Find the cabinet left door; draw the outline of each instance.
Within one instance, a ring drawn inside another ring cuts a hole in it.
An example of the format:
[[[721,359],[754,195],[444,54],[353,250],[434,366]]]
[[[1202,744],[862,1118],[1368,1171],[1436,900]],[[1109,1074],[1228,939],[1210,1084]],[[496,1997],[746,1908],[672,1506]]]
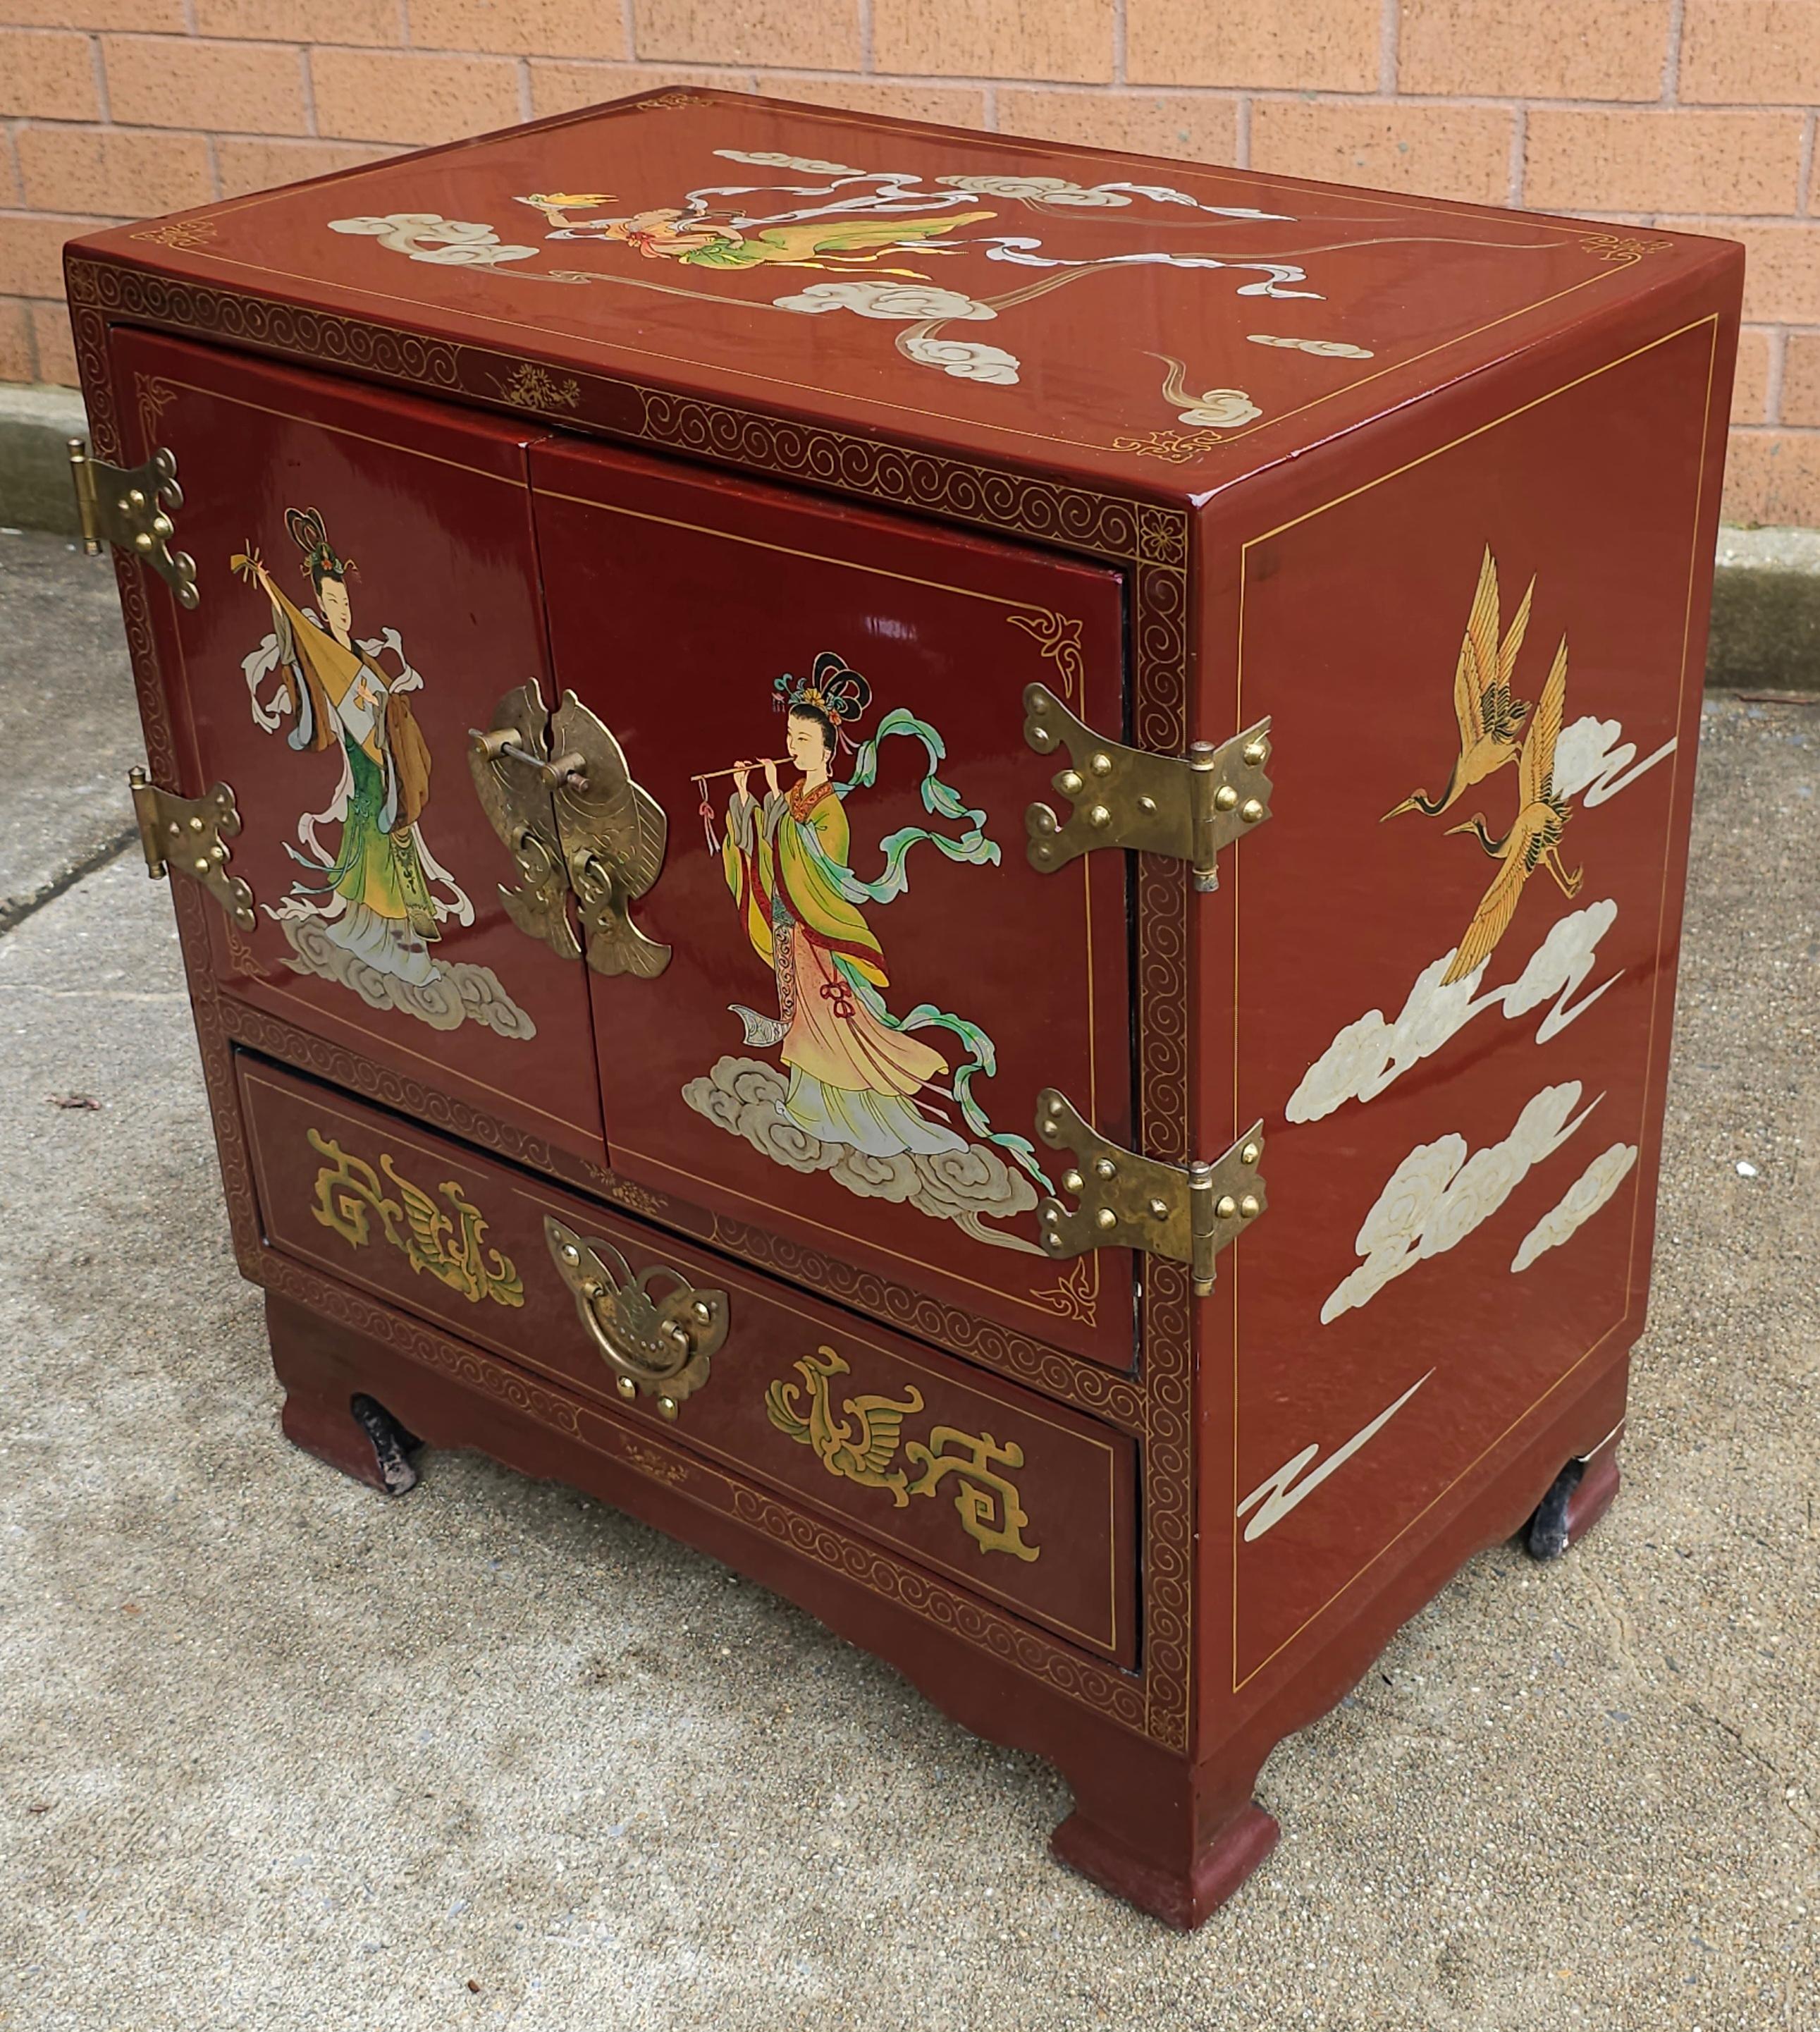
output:
[[[588,1167],[606,1162],[585,969],[578,958],[517,928],[500,896],[520,873],[479,800],[469,760],[471,730],[491,730],[502,699],[528,685],[546,698],[545,639],[526,474],[525,428],[140,332],[119,330],[110,339],[110,366],[130,464],[168,449],[183,493],[173,543],[196,559],[198,601],[186,611],[148,573],[155,644],[185,781],[163,786],[192,797],[225,783],[241,819],[230,867],[252,890],[253,928],[244,931],[212,905],[207,913],[215,977],[235,997],[378,1065],[375,1096],[449,1122],[451,1101],[483,1141],[540,1141]],[[517,1137],[487,1135],[487,1122],[508,1125]]]

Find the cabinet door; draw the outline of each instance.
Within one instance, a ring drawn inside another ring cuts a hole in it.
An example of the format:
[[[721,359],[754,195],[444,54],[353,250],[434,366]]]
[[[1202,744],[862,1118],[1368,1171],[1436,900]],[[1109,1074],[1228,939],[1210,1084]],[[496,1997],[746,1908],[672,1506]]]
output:
[[[1043,682],[1091,724],[1119,730],[1123,704],[1123,584],[1113,571],[593,446],[546,440],[530,457],[555,681],[612,729],[629,773],[668,819],[663,867],[630,915],[668,963],[591,977],[608,1138],[615,1171],[709,1210],[714,1238],[950,1342],[967,1314],[1121,1366],[1132,1359],[1133,1281],[1129,1253],[1106,1250],[1057,1264],[1039,1248],[1036,1208],[1058,1165],[1033,1136],[1038,1093],[1055,1086],[1113,1138],[1131,1133],[1124,856],[1095,853],[1047,875],[1027,860],[1025,813],[1055,771],[1024,741],[1025,687]]]
[[[234,995],[404,1075],[387,1100],[445,1095],[596,1165],[605,1156],[584,969],[514,927],[498,892],[518,872],[479,804],[468,761],[470,728],[490,729],[497,700],[542,676],[546,657],[522,429],[135,331],[112,338],[114,374],[134,462],[161,445],[173,452],[184,496],[176,539],[197,562],[198,603],[185,611],[154,584],[150,606],[185,774],[184,794],[227,783],[243,824],[231,844],[233,872],[251,884],[255,923],[244,932],[211,906],[207,917],[218,976]]]

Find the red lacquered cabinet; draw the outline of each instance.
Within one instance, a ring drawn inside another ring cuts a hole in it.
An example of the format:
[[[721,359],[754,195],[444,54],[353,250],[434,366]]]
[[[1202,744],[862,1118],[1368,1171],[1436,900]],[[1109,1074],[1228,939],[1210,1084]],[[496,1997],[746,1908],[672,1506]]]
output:
[[[150,868],[172,881],[240,1264],[264,1289],[289,1436],[380,1489],[409,1488],[418,1446],[465,1446],[584,1487],[765,1582],[893,1663],[968,1726],[1055,1759],[1076,1793],[1057,1852],[1172,1924],[1196,1925],[1269,1852],[1277,1828],[1251,1795],[1270,1748],[1331,1704],[1471,1552],[1513,1533],[1557,1553],[1608,1504],[1648,1280],[1708,598],[1742,263],[1732,246],[692,92],[666,92],[90,238],[69,251],[69,298],[94,439],[76,474],[91,535],[114,543],[151,766],[133,790]]]

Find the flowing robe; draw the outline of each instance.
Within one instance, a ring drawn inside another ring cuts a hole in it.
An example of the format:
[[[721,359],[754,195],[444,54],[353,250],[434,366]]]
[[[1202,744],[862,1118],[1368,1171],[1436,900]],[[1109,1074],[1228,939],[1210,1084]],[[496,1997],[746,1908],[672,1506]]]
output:
[[[774,972],[783,1034],[780,1054],[792,1075],[784,1111],[804,1130],[825,1141],[848,1144],[877,1157],[965,1149],[965,1138],[922,1112],[913,1096],[949,1070],[940,1053],[893,1025],[877,991],[889,984],[881,947],[860,910],[842,892],[834,876],[848,865],[850,829],[841,799],[826,781],[806,795],[795,790],[766,796],[762,805],[737,795],[729,805],[722,856],[726,877],[751,946]]]
[[[282,634],[289,630],[289,663],[300,681],[290,745],[302,751],[341,748],[348,771],[338,852],[316,882],[298,882],[298,892],[338,899],[317,912],[330,937],[380,969],[418,982],[434,977],[426,944],[441,937],[416,827],[429,797],[431,757],[406,695],[392,691],[384,670],[366,651],[342,644],[279,592],[267,585]]]

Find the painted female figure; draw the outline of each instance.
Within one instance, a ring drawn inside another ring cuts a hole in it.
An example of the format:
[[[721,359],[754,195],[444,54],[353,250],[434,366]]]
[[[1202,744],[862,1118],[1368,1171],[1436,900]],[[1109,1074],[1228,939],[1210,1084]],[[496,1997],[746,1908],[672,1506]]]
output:
[[[274,731],[284,711],[295,712],[288,744],[297,751],[337,750],[342,760],[341,783],[329,809],[301,820],[298,836],[307,853],[286,849],[308,872],[270,914],[282,920],[317,919],[328,939],[379,971],[420,985],[438,977],[429,951],[446,914],[471,921],[472,906],[424,846],[417,824],[430,797],[431,756],[407,696],[422,680],[405,663],[394,634],[365,644],[354,639],[347,575],[356,568],[335,551],[318,510],[289,509],[285,522],[315,596],[315,611],[300,610],[278,587],[255,551],[234,558],[233,566],[268,596],[274,632],[245,662],[255,720]],[[259,681],[279,667],[291,679],[267,707],[259,698]],[[316,839],[317,826],[339,822],[339,846],[332,854]],[[402,670],[390,677],[378,659],[390,646]],[[432,895],[431,881],[442,883],[453,900],[446,902]]]
[[[965,1149],[966,1139],[930,1113],[921,1096],[947,1076],[947,1061],[889,1017],[878,992],[889,984],[881,943],[853,898],[848,814],[829,771],[849,727],[870,705],[871,686],[837,656],[824,652],[810,678],[779,695],[787,711],[785,748],[801,779],[787,790],[780,786],[776,761],[763,763],[766,793],[760,803],[748,788],[753,764],[737,764],[721,855],[750,943],[774,972],[780,1014],[773,1020],[735,1005],[746,1024],[748,1043],[778,1044],[791,1078],[783,1109],[799,1126],[822,1141],[849,1145],[877,1157]]]
[[[1006,1178],[999,1153],[1042,1179],[1031,1140],[994,1130],[972,1090],[974,1079],[992,1079],[998,1054],[979,1025],[923,1001],[903,1017],[886,1007],[886,956],[867,909],[889,904],[911,885],[903,865],[913,847],[926,842],[949,861],[998,866],[998,843],[985,836],[985,812],[973,810],[938,772],[947,756],[939,733],[901,704],[882,717],[873,738],[854,745],[847,731],[871,704],[871,686],[834,650],[822,650],[807,678],[776,678],[773,700],[786,716],[786,751],[801,780],[780,785],[777,760],[735,764],[725,838],[713,836],[713,810],[703,797],[703,813],[748,939],[778,984],[778,1014],[768,1017],[733,1001],[748,1044],[777,1044],[791,1081],[773,1105],[815,1142],[923,1165],[967,1152],[967,1164],[949,1180]],[[845,797],[876,783],[879,745],[901,733],[923,744],[922,809],[960,827],[955,832],[908,824],[879,842],[885,872],[868,880],[854,871]],[[912,1032],[945,1029],[964,1047],[953,1065]],[[1031,1246],[990,1231],[967,1214],[972,1233],[1011,1249]],[[830,774],[841,749],[854,756],[845,783]],[[942,1100],[950,1103],[972,1139],[942,1119]],[[764,770],[764,797],[751,794],[753,770]],[[690,1102],[720,1119],[706,1090]],[[1019,1193],[1007,1190],[995,1210],[1016,1210]]]

